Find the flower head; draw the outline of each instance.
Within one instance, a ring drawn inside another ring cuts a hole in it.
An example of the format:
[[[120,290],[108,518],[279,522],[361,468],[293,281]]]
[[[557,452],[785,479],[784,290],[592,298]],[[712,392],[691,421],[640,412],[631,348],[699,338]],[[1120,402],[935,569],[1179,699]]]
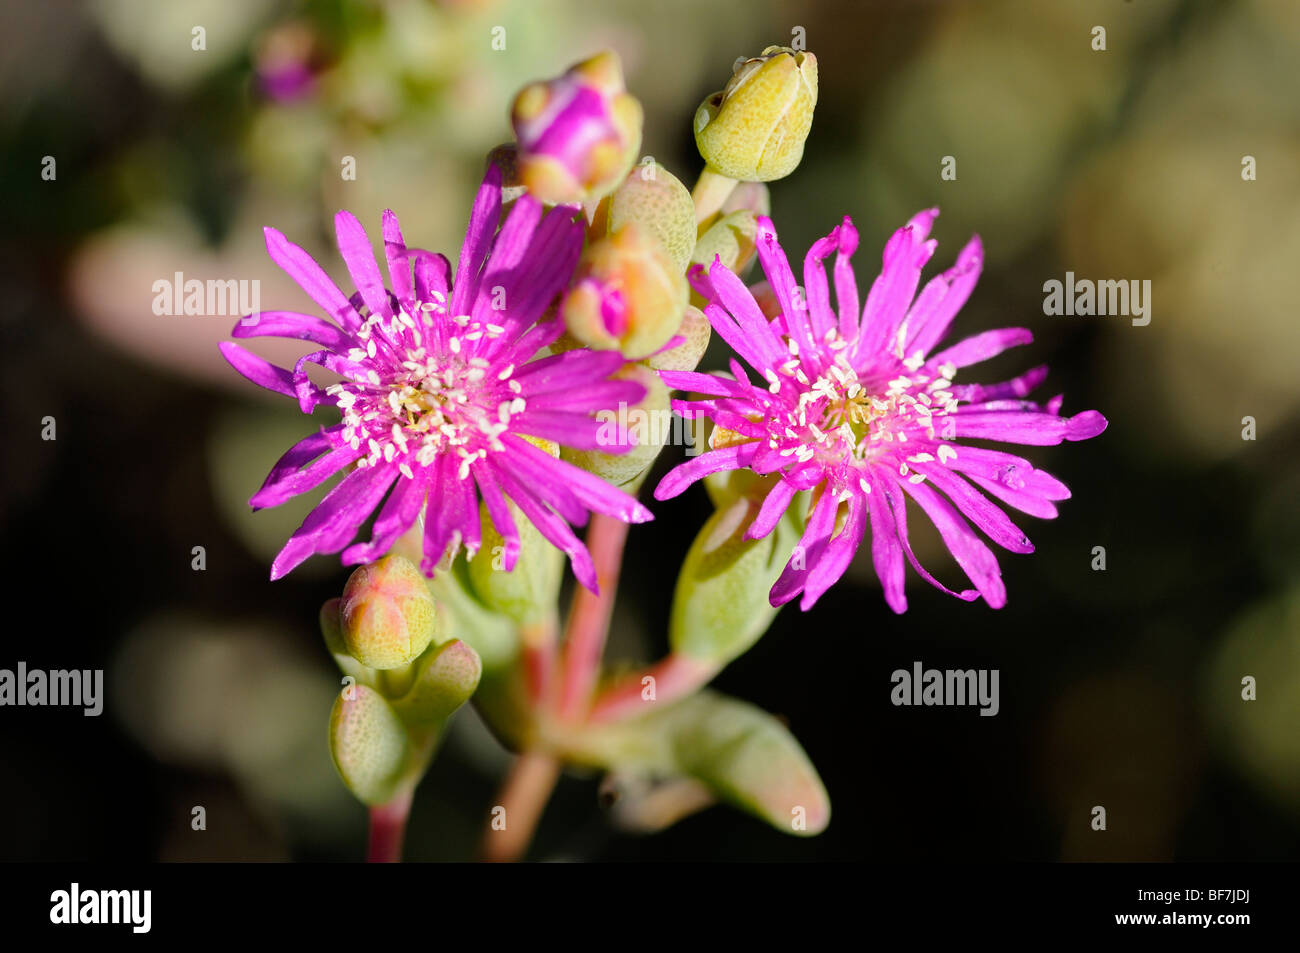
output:
[[[272,564],[272,578],[280,578],[314,553],[340,552],[349,566],[382,557],[424,510],[423,572],[431,576],[444,555],[463,544],[472,554],[480,544],[480,499],[505,544],[503,567],[512,570],[520,547],[513,513],[522,513],[548,540],[568,554],[578,580],[595,589],[595,575],[588,552],[572,531],[592,510],[637,523],[652,518],[633,498],[558,458],[558,445],[611,451],[594,412],[643,398],[645,389],[635,382],[608,379],[624,362],[619,353],[581,350],[538,356],[563,333],[562,321],[542,317],[568,281],[581,251],[583,229],[572,208],[554,208],[543,217],[541,203],[529,196],[518,199],[498,230],[502,207],[500,171],[492,165],[475,200],[454,282],[446,258],[406,247],[396,215],[384,212],[383,235],[390,285],[386,288],[364,229],[352,214],[340,211],[335,222],[339,249],[358,291],[349,300],[309,255],[274,229],[266,229],[268,253],[333,320],[290,312],[263,312],[242,319],[233,337],[278,336],[307,340],[319,346],[289,371],[226,341],[220,349],[234,368],[257,384],[298,400],[304,414],[325,403],[338,407],[342,421],[308,436],[285,453],[250,502],[254,508],[274,506],[311,489],[348,466],[354,467],[304,520]],[[304,368],[312,362],[342,377],[325,388],[309,379]],[[364,521],[378,509],[371,542],[350,544]]]
[[[1107,423],[1096,410],[1062,418],[1059,395],[1042,405],[1023,398],[1047,376],[1041,365],[1011,380],[989,385],[958,382],[958,371],[1033,339],[1028,329],[990,330],[937,350],[979,278],[983,252],[977,236],[962,249],[954,267],[933,278],[916,294],[922,269],[937,247],[927,236],[938,209],[918,214],[887,241],[881,271],[859,312],[859,291],[849,262],[859,239],[849,218],[808,250],[801,291],[769,219],[759,218],[758,255],[780,312],[770,321],[748,288],[718,261],[694,275],[698,290],[712,300],[705,312],[715,329],[760,376],[755,383],[737,360],[730,361],[734,379],[700,373],[662,372],[668,386],[699,392],[709,399],[674,402],[682,416],[711,418],[715,426],[710,451],[670,471],[655,491],[658,499],[670,498],[707,474],[746,468],[773,479],[746,535],[757,539],[769,534],[800,491],[811,491],[804,536],[769,596],[775,606],[802,594],[801,607],[806,610],[843,574],[870,527],[872,559],[891,609],[905,611],[904,558],[930,583],[949,592],[918,564],[909,542],[905,502],[909,496],[932,522],[975,588],[952,594],[968,601],[980,596],[997,609],[1007,600],[996,557],[970,525],[1010,552],[1033,552],[1029,539],[986,494],[1033,516],[1055,518],[1054,501],[1070,497],[1065,485],[1017,454],[963,445],[966,438],[1046,446],[1094,437]],[[833,274],[837,309],[832,309],[823,259],[837,251]]]

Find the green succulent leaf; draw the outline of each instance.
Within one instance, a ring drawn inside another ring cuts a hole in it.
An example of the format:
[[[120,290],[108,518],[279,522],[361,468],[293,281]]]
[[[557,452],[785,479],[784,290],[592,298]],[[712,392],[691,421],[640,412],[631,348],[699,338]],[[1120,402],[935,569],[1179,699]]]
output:
[[[482,544],[475,556],[467,562],[467,578],[474,594],[483,605],[521,625],[533,624],[553,613],[564,570],[564,555],[546,539],[512,502],[509,508],[520,538],[520,549],[515,566],[510,572],[505,570],[503,560],[505,541],[495,528],[485,506],[481,505]]]
[[[477,653],[466,642],[457,639],[429,649],[415,664],[412,685],[403,696],[393,702],[393,709],[408,725],[440,729],[447,719],[474,694],[482,674],[482,663]]]
[[[624,774],[693,779],[707,786],[717,798],[761,818],[779,830],[800,836],[812,836],[824,830],[830,819],[830,800],[818,773],[797,741],[779,720],[753,705],[706,690],[667,707],[653,710],[642,717],[591,729],[581,741],[575,756]]]
[[[768,594],[798,541],[801,532],[797,518],[797,507],[792,506],[773,532],[763,539],[747,540],[744,534],[758,512],[759,502],[741,497],[715,512],[704,525],[689,550],[678,577],[670,616],[669,643],[674,652],[698,660],[716,663],[719,668],[749,649],[770,625],[778,610],[769,604]]]
[[[392,798],[406,777],[412,748],[406,727],[387,700],[376,690],[364,684],[353,684],[344,688],[336,699],[329,721],[330,749],[335,766],[346,785],[360,800],[369,805],[383,804]]]

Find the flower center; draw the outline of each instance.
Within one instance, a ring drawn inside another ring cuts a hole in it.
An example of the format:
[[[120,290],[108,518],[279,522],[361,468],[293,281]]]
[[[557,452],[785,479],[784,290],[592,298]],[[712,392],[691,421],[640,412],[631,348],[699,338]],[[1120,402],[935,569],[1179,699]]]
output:
[[[378,316],[369,316],[358,335],[368,344],[349,353],[348,360],[367,368],[366,381],[348,380],[326,388],[343,413],[343,439],[355,449],[368,448],[368,455],[356,463],[360,467],[396,462],[403,477],[414,478],[413,465],[428,466],[442,453],[455,453],[460,459],[458,476],[466,480],[472,463],[503,447],[499,436],[509,429],[510,418],[526,409],[520,383],[513,378],[514,366],[495,368],[489,360],[472,354],[471,342],[499,335],[503,329],[473,321],[464,316],[454,319],[455,333],[448,338],[447,348],[431,354],[426,342],[433,319],[427,308],[421,310],[425,332],[403,310],[389,329]],[[388,332],[384,348],[377,348],[370,332],[376,325]]]
[[[924,370],[920,358],[905,363],[905,373],[889,381],[884,374],[860,376],[848,358],[848,344],[834,331],[827,336],[824,353],[833,358],[816,379],[811,379],[794,341],[788,343],[792,358],[766,375],[771,393],[780,394],[791,388],[799,394],[796,404],[770,418],[768,444],[773,449],[802,463],[815,459],[827,465],[868,461],[884,454],[889,445],[914,439],[929,440],[948,439],[943,420],[959,403],[950,390],[956,368],[946,364],[934,370]]]

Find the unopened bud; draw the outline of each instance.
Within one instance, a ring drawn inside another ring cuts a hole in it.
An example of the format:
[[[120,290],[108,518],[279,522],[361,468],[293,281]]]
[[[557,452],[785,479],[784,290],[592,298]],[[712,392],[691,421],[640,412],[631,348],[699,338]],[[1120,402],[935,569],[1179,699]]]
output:
[[[645,397],[634,405],[621,404],[618,408],[601,410],[597,415],[600,425],[597,434],[597,442],[620,446],[631,445],[631,449],[618,453],[561,448],[562,458],[618,486],[627,484],[648,469],[662,449],[671,431],[670,393],[655,371],[642,365],[628,364],[612,375],[613,379],[630,380],[641,384],[646,390]]]
[[[599,239],[586,249],[577,271],[574,285],[565,297],[561,310],[570,334],[594,349],[618,350],[631,361],[652,355],[676,333],[688,302],[689,288],[686,278],[657,240],[633,221],[605,238]]]
[[[607,51],[578,64],[558,78],[529,85],[517,95],[512,110],[512,122],[519,148],[518,165],[520,180],[537,199],[548,204],[578,203],[605,195],[623,179],[639,152],[643,117],[641,104],[626,92],[621,64],[616,54]]]
[[[692,371],[698,366],[703,357],[711,338],[711,326],[703,311],[692,305],[688,305],[681,324],[675,336],[683,339],[682,343],[670,348],[658,351],[642,361],[647,366],[658,371]]]
[[[811,53],[773,46],[766,48],[760,56],[737,63],[733,76],[724,89],[707,98],[697,112],[694,125],[697,147],[709,166],[726,176],[743,181],[771,181],[786,176],[798,166],[811,125],[817,98],[817,62]]]
[[[343,639],[349,653],[364,665],[378,669],[393,669],[404,665],[421,655],[439,633],[439,616],[425,579],[414,565],[401,556],[391,555],[355,570],[345,587],[339,612]]]
[[[715,258],[720,258],[723,265],[729,270],[739,275],[753,259],[756,249],[757,222],[754,214],[746,210],[739,210],[725,215],[716,221],[699,239],[691,258],[692,263],[703,265],[706,269],[711,267]]]

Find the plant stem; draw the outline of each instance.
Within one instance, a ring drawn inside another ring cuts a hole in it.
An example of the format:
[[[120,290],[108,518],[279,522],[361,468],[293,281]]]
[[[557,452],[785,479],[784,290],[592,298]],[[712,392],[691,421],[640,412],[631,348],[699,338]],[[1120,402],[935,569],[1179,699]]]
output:
[[[535,710],[546,704],[553,685],[557,651],[558,621],[553,611],[543,622],[520,627],[523,658],[524,675],[530,703]]]
[[[703,224],[719,211],[738,183],[739,181],[723,175],[707,165],[696,184],[692,194],[695,207],[697,224]]]
[[[614,603],[629,526],[620,520],[601,514],[593,514],[586,542],[596,570],[599,595],[579,586],[575,594],[566,628],[561,690],[557,707],[561,721],[577,722],[586,714],[597,679]]]
[[[395,863],[401,861],[405,829],[411,805],[413,790],[405,790],[385,804],[371,807],[369,814],[369,839],[366,860],[370,863]]]
[[[497,815],[495,811],[483,838],[481,853],[484,860],[490,862],[513,862],[522,858],[532,839],[534,831],[559,777],[560,765],[558,760],[550,754],[533,751],[526,751],[517,756],[498,798],[498,806],[504,809],[504,814]],[[498,816],[502,818],[504,825],[499,829],[494,826]]]
[[[587,719],[589,723],[604,723],[643,714],[653,705],[671,703],[692,693],[710,681],[720,669],[716,664],[694,660],[677,654],[671,654],[648,669],[622,679],[598,695],[594,701]],[[648,677],[653,678],[653,697],[645,697],[646,686],[643,680]]]

